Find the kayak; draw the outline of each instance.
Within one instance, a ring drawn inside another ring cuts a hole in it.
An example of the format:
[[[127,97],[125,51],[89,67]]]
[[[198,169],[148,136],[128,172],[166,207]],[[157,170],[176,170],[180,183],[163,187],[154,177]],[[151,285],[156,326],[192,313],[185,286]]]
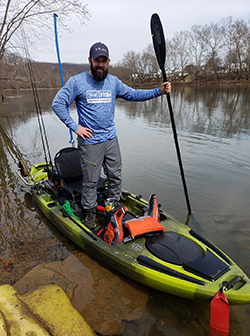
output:
[[[107,196],[107,183],[105,178],[101,178],[98,184],[97,197],[98,202],[97,213],[97,228],[92,230],[85,226],[81,213],[81,187],[82,179],[78,149],[67,147],[57,153],[53,164],[41,163],[33,165],[30,171],[28,184],[31,186],[33,199],[45,216],[64,234],[86,252],[121,274],[141,284],[163,292],[200,302],[210,302],[218,291],[223,288],[226,292],[226,297],[231,305],[250,304],[250,281],[248,277],[233,260],[212,243],[186,225],[180,222],[158,206],[157,218],[148,225],[146,221],[145,209],[149,209],[150,200],[148,201],[127,191],[122,192],[119,207],[107,212],[104,207],[104,201]],[[123,231],[121,239],[109,241],[105,238],[107,234],[108,228],[114,228],[114,219],[120,213],[127,215],[128,212],[132,218],[124,223],[120,220],[120,227]],[[25,179],[21,167],[18,173]]]

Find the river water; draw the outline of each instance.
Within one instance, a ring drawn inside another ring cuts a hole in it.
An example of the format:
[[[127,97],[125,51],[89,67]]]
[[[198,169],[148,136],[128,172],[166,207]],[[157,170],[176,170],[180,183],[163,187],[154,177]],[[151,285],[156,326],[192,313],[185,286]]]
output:
[[[192,211],[197,222],[193,228],[221,248],[250,276],[250,116],[250,85],[220,87],[210,86],[173,88],[171,96],[187,185]],[[23,185],[15,173],[18,161],[16,153],[17,147],[31,168],[32,163],[44,162],[43,148],[41,143],[38,122],[31,91],[11,92],[0,107],[0,170],[1,197],[0,206],[0,261],[3,266],[0,270],[0,284],[8,283],[12,285],[37,265],[54,261],[61,261],[81,250],[61,234],[34,208],[28,187]],[[176,154],[166,97],[160,97],[147,102],[129,102],[118,100],[116,106],[116,123],[123,159],[123,189],[131,191],[147,199],[152,192],[156,193],[158,201],[166,211],[181,221],[186,221],[187,209]],[[138,302],[142,292],[148,294],[140,316],[129,317],[121,310],[122,335],[209,335],[209,306],[193,302],[145,288],[137,284],[130,282]],[[39,98],[52,158],[60,148],[69,146],[69,132],[53,113],[51,103],[57,90],[39,90]],[[230,308],[230,335],[250,335],[250,305]],[[103,278],[103,267],[93,260],[86,262],[87,254],[81,263],[90,264],[97,277]],[[127,284],[129,281],[110,271],[109,275]],[[15,267],[11,271],[4,267],[10,259]],[[73,117],[77,120],[75,108],[73,105],[70,110]],[[113,303],[102,302],[106,306],[114,303],[122,298],[113,297]],[[135,303],[134,312],[138,309]],[[121,293],[124,301],[125,293]]]

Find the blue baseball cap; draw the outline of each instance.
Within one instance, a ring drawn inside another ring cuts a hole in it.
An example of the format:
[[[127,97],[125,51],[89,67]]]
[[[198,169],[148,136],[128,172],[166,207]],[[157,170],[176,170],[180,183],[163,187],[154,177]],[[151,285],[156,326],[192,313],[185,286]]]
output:
[[[89,53],[89,57],[92,57],[94,59],[98,58],[100,56],[105,56],[108,60],[109,58],[109,52],[108,47],[104,44],[100,42],[98,42],[91,46]]]

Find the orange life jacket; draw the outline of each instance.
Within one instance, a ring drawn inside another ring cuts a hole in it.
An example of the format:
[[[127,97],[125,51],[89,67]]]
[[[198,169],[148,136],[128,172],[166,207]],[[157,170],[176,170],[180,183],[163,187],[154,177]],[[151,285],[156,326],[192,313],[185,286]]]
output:
[[[152,194],[150,198],[148,203],[148,207],[146,208],[145,215],[139,218],[134,215],[128,211],[127,207],[122,207],[115,211],[111,217],[111,220],[108,226],[104,235],[104,241],[110,244],[115,245],[122,241],[123,239],[127,241],[133,239],[146,233],[149,233],[162,231],[165,229],[159,221],[158,205],[157,204],[156,195]],[[124,231],[127,231],[129,236],[124,238]]]
[[[123,228],[122,219],[127,211],[127,209],[126,207],[122,208],[124,207],[120,208],[112,215],[111,220],[104,235],[104,241],[108,242],[107,243],[115,245],[122,241],[124,237]]]
[[[165,229],[163,225],[154,218],[150,216],[143,216],[145,217],[141,217],[130,220],[125,223],[125,226],[129,231],[131,238],[133,238],[137,237],[146,233],[150,233],[159,231],[163,231]]]

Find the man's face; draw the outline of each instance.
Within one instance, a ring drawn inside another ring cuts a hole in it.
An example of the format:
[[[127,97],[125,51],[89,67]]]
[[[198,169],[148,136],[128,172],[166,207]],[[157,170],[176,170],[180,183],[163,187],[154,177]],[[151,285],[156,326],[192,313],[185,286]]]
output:
[[[102,81],[107,77],[108,71],[108,67],[110,62],[109,58],[108,60],[105,56],[99,56],[97,59],[89,58],[89,61],[91,69],[91,73],[94,78],[98,81]]]

